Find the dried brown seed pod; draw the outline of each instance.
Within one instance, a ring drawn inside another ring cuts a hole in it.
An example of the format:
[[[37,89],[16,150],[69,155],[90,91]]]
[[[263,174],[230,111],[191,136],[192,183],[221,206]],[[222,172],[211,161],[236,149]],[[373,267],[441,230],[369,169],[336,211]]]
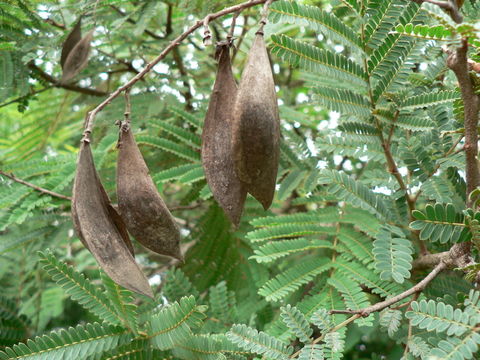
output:
[[[118,147],[119,151],[117,165],[117,195],[120,214],[124,220],[128,230],[142,245],[157,253],[170,256],[180,260],[184,260],[179,247],[180,239],[180,234],[172,216],[159,194],[157,189],[149,174],[147,166],[135,141],[128,124],[121,125]]]
[[[240,179],[247,184],[247,189],[266,209],[271,205],[274,194],[278,169],[280,132],[278,107],[273,76],[264,40],[263,34],[259,32],[256,36],[254,43],[250,49],[246,66],[243,72],[236,100],[234,113],[232,145],[235,163],[235,169]]]
[[[63,44],[60,62],[62,69],[64,68],[64,65],[67,58],[69,54],[74,47],[81,39],[81,20],[82,18],[80,17],[77,22],[76,24],[68,36]]]
[[[75,227],[82,242],[90,251],[107,274],[118,284],[132,291],[152,297],[153,293],[145,276],[138,266],[132,254],[133,249],[122,221],[112,206],[104,189],[95,168],[91,150],[89,143],[83,142],[80,149],[77,166],[77,170],[74,183],[72,205],[72,216]]]
[[[232,72],[229,52],[230,41],[217,43],[216,56],[219,62],[217,75],[206,116],[202,136],[202,163],[205,173],[206,179],[215,198],[235,226],[238,226],[247,194],[245,186],[240,180],[235,171],[231,143],[233,112],[237,91],[237,86]]]
[[[87,65],[91,47],[90,44],[93,38],[93,34],[94,30],[92,30],[87,33],[88,34],[75,44],[75,45],[68,54],[63,65],[63,73],[61,83],[66,83],[77,75]]]

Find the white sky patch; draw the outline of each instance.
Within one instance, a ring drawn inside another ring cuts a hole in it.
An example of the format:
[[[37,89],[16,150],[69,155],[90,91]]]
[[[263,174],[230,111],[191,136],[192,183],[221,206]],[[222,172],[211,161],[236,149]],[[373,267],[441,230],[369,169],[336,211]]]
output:
[[[306,140],[306,144],[308,148],[314,157],[315,156],[317,155],[317,149],[316,149],[314,141],[309,137],[307,137]]]
[[[275,74],[281,73],[280,72],[280,68],[279,64],[274,64],[273,66],[273,70]]]
[[[159,63],[153,67],[153,69],[155,72],[164,74],[168,73],[169,69],[169,66],[167,64],[163,63]],[[135,63],[132,64],[135,66]]]
[[[333,158],[335,165],[336,165],[340,164],[343,159],[343,157],[339,155],[334,155],[334,158]]]
[[[53,70],[53,64],[49,62],[45,63],[45,70],[49,73],[51,73]]]
[[[293,126],[292,125],[288,123],[284,123],[283,126],[285,129],[289,131],[293,129]]]
[[[27,35],[31,35],[32,33],[32,31],[28,29],[24,29],[24,33]]]
[[[100,73],[99,76],[101,80],[107,80],[108,78],[108,74],[106,73]]]
[[[426,63],[421,63],[419,67],[419,69],[423,71],[427,69],[428,68],[428,64]]]
[[[299,122],[295,121],[293,125],[295,128],[300,128],[301,124]]]
[[[408,173],[408,168],[404,167],[400,167],[398,170],[399,172],[402,176],[406,176]]]
[[[144,62],[144,61],[140,59],[136,59],[132,61],[132,66],[136,68],[138,68],[142,67],[142,66]]]
[[[82,87],[89,87],[91,84],[91,79],[87,78],[85,79],[83,79],[79,81],[79,85]]]
[[[279,106],[283,105],[284,103],[285,102],[281,99],[277,99],[279,100],[277,102]]]
[[[80,109],[79,105],[73,105],[72,108],[74,112],[78,112]]]
[[[329,124],[329,121],[327,120],[323,120],[321,121],[320,121],[317,127],[318,130],[320,130],[328,128]]]
[[[319,169],[326,169],[328,165],[328,162],[324,160],[319,160],[316,166]]]
[[[342,45],[336,45],[335,44],[334,49],[337,53],[341,53],[344,49],[344,46]]]
[[[329,128],[332,129],[337,128],[338,124],[338,120],[340,117],[340,113],[334,111],[330,111],[332,112],[329,112]]]
[[[148,279],[150,286],[156,285],[160,285],[161,283],[161,276],[157,274],[154,275]]]
[[[43,19],[46,19],[50,17],[51,13],[49,12],[47,7],[42,5],[38,5],[38,10],[40,10],[36,13]]]
[[[350,160],[346,160],[343,165],[343,168],[348,171],[354,170],[353,169],[353,168],[352,164]]]
[[[308,102],[309,98],[305,93],[301,92],[302,93],[297,94],[296,99],[297,103],[303,103]]]
[[[378,187],[378,186],[371,190],[375,193],[378,193],[386,195],[391,195],[392,193],[392,191],[384,186],[380,187]]]
[[[323,41],[324,39],[324,35],[322,34],[318,34],[317,38],[319,41]]]

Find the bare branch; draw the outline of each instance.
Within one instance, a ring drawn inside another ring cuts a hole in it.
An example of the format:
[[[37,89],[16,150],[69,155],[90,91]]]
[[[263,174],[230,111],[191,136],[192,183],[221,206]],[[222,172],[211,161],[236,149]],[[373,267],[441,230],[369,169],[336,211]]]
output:
[[[448,12],[454,22],[458,23],[462,23],[463,19],[463,17],[460,13],[459,9],[455,1],[447,1],[425,0],[415,0],[413,1],[421,4],[422,3],[430,3],[435,5],[443,9],[447,12]]]
[[[463,39],[461,46],[452,51],[447,51],[448,55],[447,60],[447,65],[455,74],[457,78],[461,92],[464,105],[465,145],[464,147],[466,160],[466,172],[467,196],[480,185],[480,172],[477,155],[478,155],[478,118],[480,107],[480,98],[475,92],[474,86],[469,74],[469,66],[467,57],[468,45],[467,39]],[[466,206],[472,206],[471,200]]]
[[[402,300],[407,297],[419,292],[423,291],[430,282],[440,273],[447,268],[447,264],[442,261],[436,265],[434,269],[421,281],[414,286],[400,294],[386,300],[365,308],[356,310],[332,310],[329,312],[333,314],[340,313],[357,314],[363,317],[367,317],[372,313],[380,311]]]
[[[56,79],[47,73],[37,66],[32,62],[28,63],[28,67],[41,77],[43,79],[52,84],[54,87],[61,88],[91,96],[99,96],[99,97],[107,95],[107,92],[99,91],[94,89],[86,88],[78,86],[71,84],[62,84]]]
[[[122,91],[133,86],[137,82],[143,78],[147,73],[151,71],[153,67],[163,59],[176,47],[191,34],[202,26],[204,22],[204,19],[198,21],[175,39],[153,60],[148,64],[145,67],[142,71],[131,79],[126,83],[118,88],[113,92],[101,103],[94,109],[87,113],[86,117],[83,141],[89,142],[89,134],[92,132],[95,116],[116,98],[119,96]],[[237,12],[256,5],[264,3],[271,0],[253,0],[226,8],[218,12],[207,15],[206,17],[211,21],[228,14]]]
[[[19,178],[12,174],[9,174],[1,170],[0,171],[0,175],[2,175],[16,182],[29,187],[44,194],[66,200],[71,201],[71,197],[64,195],[45,189],[33,184]]]

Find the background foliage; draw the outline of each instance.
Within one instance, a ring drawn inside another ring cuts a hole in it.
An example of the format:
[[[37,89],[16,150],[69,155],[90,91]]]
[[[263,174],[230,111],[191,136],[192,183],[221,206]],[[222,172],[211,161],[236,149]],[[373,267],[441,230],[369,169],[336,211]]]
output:
[[[104,275],[72,230],[69,201],[49,196],[0,175],[0,351],[0,359],[248,359],[252,358],[285,359],[470,359],[479,357],[480,295],[458,270],[444,271],[422,292],[378,313],[356,319],[346,326],[347,314],[330,314],[330,310],[359,310],[400,293],[421,280],[430,271],[412,265],[426,250],[435,253],[448,250],[455,242],[479,239],[477,213],[466,208],[463,143],[463,105],[454,75],[447,68],[441,45],[458,46],[461,36],[469,37],[472,59],[478,61],[480,5],[467,1],[463,4],[464,24],[457,25],[437,6],[404,0],[277,1],[272,4],[266,32],[278,91],[282,130],[281,161],[274,204],[268,212],[249,196],[239,229],[234,229],[214,201],[204,178],[200,155],[202,125],[215,75],[214,48],[203,46],[201,30],[190,36],[132,90],[132,126],[152,176],[182,229],[184,264],[151,253],[136,244],[136,258],[154,286],[155,301],[129,293]],[[70,1],[14,0],[0,3],[0,170],[63,195],[70,196],[84,114],[137,72],[194,21],[237,1],[156,1],[90,0]],[[123,100],[119,98],[98,115],[93,138],[95,162],[107,191],[115,203],[116,121],[122,118]],[[90,64],[67,89],[59,85],[61,45],[76,20],[84,12],[84,31],[96,27]],[[235,28],[234,72],[238,80],[259,19],[259,6],[243,11]],[[226,38],[231,15],[210,24],[215,40]],[[480,85],[477,73],[471,79]]]

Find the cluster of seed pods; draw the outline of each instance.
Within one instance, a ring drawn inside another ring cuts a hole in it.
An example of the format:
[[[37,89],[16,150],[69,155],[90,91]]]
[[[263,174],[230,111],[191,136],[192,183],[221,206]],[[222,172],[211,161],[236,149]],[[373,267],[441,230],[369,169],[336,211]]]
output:
[[[216,56],[218,63],[217,75],[206,116],[202,137],[202,161],[207,181],[215,198],[235,226],[239,224],[247,193],[251,194],[267,209],[271,205],[274,194],[278,167],[280,134],[278,108],[272,72],[264,40],[263,30],[259,30],[256,34],[238,87],[233,75],[230,55],[231,39],[217,43]],[[146,248],[160,254],[183,260],[180,248],[180,232],[172,216],[157,190],[130,128],[130,116],[126,111],[125,121],[120,123],[116,182],[117,188],[118,210],[113,207],[96,170],[88,135],[83,138],[78,157],[76,174],[73,187],[72,214],[74,226],[82,242],[94,256],[101,267],[115,282],[128,289],[153,298],[153,293],[146,277],[136,262],[129,233]],[[88,60],[93,31],[81,38],[81,17],[65,41],[62,51],[61,62],[63,72],[62,83],[71,80],[85,67]]]

